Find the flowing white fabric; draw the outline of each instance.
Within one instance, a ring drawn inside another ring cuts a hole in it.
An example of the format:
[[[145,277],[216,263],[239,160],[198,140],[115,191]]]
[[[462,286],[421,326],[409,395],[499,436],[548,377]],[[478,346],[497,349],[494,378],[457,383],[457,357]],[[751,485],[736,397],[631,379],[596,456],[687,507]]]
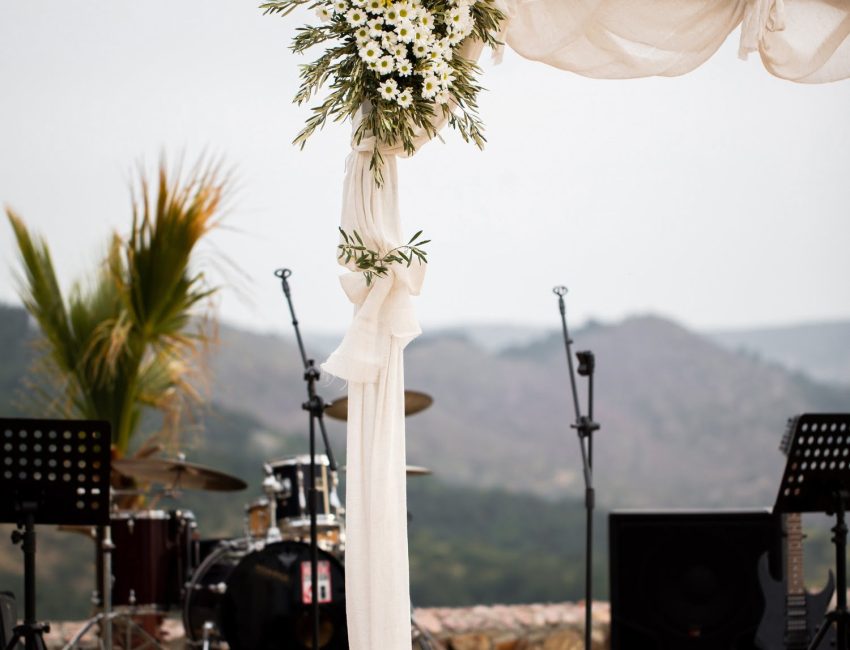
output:
[[[778,77],[798,82],[819,83],[850,78],[850,3],[846,0],[507,0],[509,19],[505,37],[508,45],[522,56],[588,77],[609,79],[680,75],[691,71],[707,60],[740,24],[740,53],[742,57],[757,50],[767,70]]]
[[[850,0],[497,0],[508,17],[501,33],[508,45],[524,57],[590,77],[607,79],[683,75],[705,62],[740,24],[740,56],[758,51],[767,70],[781,78],[814,84],[850,77]],[[349,381],[346,591],[350,649],[355,650],[410,650],[410,610],[407,544],[403,348],[421,332],[410,300],[421,288],[425,269],[416,263],[408,269],[395,264],[386,277],[376,278],[370,287],[354,268],[340,280],[355,309],[354,320],[340,346],[323,365],[324,370]],[[368,247],[384,253],[404,243],[399,214],[396,157],[404,154],[400,146],[382,145],[384,186],[376,187],[369,165],[374,138],[369,137],[354,147],[347,162],[341,222],[346,232],[357,230]],[[481,43],[467,42],[461,55],[476,60],[481,52]],[[427,143],[428,133],[421,132],[416,146]]]
[[[419,294],[426,268],[415,260],[411,266],[391,265],[388,275],[374,278],[370,287],[351,262],[351,271],[340,278],[343,289],[356,308],[352,323],[341,344],[322,366],[325,371],[348,381],[347,475],[346,480],[346,599],[350,650],[409,650],[411,643],[406,495],[403,348],[421,332],[410,297]],[[384,253],[404,243],[398,201],[397,157],[405,155],[401,145],[381,145],[384,184],[377,187],[369,166],[375,137],[367,137],[354,147],[347,161],[340,226],[348,233],[356,230],[368,248]],[[480,43],[464,44],[462,56],[478,59],[482,47]],[[430,139],[424,129],[416,137],[417,150]],[[434,120],[435,130],[444,126],[445,118]]]

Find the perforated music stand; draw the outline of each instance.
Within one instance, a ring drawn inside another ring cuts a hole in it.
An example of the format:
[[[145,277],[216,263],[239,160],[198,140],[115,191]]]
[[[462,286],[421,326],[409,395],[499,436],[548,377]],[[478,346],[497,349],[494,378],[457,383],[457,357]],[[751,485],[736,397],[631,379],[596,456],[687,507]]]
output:
[[[846,566],[846,546],[848,529],[845,520],[845,513],[850,503],[850,414],[803,414],[794,418],[791,425],[794,429],[788,457],[774,508],[775,513],[821,512],[837,517],[832,540],[836,548],[837,603],[835,609],[827,613],[808,649],[813,650],[819,647],[831,625],[836,624],[837,649],[847,650],[850,627],[850,612],[847,607]]]
[[[45,646],[42,633],[49,630],[49,625],[37,622],[35,608],[35,551],[36,545],[35,524],[90,525],[104,525],[109,523],[109,491],[111,430],[108,422],[80,420],[13,419],[0,418],[0,495],[0,522],[17,524],[18,529],[12,533],[12,543],[20,543],[24,554],[25,614],[23,624],[15,628],[13,638],[5,648],[12,650],[22,639],[27,650],[42,650]]]

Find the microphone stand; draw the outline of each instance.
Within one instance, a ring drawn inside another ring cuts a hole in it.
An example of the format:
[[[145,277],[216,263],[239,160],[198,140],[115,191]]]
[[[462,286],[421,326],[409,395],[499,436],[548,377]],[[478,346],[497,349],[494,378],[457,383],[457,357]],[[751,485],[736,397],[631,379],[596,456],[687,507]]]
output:
[[[318,576],[318,548],[317,529],[318,491],[316,487],[315,433],[317,421],[321,433],[331,472],[336,473],[337,467],[328,438],[323,418],[325,404],[323,400],[316,392],[315,385],[320,376],[313,359],[307,358],[293,304],[288,279],[292,273],[290,269],[279,269],[275,271],[275,276],[281,279],[282,289],[288,304],[304,369],[304,379],[307,384],[308,401],[302,403],[302,408],[309,413],[309,445],[311,462],[309,476],[309,495],[308,504],[310,516],[311,579],[312,641],[312,650],[319,650],[320,622]],[[270,525],[276,525],[275,521]]]
[[[595,494],[592,477],[593,455],[593,432],[599,429],[600,425],[593,421],[593,382],[595,367],[595,357],[591,351],[582,351],[575,353],[579,362],[578,375],[588,377],[588,416],[582,415],[579,400],[571,352],[572,341],[568,332],[564,297],[568,289],[561,285],[552,289],[558,297],[573,403],[576,421],[570,426],[577,431],[580,446],[585,486],[586,538],[585,613],[585,650],[591,650],[592,644],[592,566],[593,512],[595,505]]]

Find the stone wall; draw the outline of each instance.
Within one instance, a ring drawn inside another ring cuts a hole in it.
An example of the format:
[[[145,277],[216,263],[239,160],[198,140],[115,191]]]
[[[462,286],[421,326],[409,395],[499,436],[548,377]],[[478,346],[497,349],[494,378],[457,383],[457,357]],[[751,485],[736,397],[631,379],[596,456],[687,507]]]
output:
[[[424,608],[415,610],[415,619],[419,627],[434,641],[431,650],[583,650],[584,610],[583,603],[478,606],[467,608]],[[609,646],[609,608],[607,603],[594,602],[593,650],[607,650]],[[80,622],[54,622],[46,639],[49,648],[60,648],[82,627]],[[163,630],[166,648],[183,648],[183,630],[179,620],[165,620]],[[88,634],[82,646],[88,648],[96,647],[96,640]]]
[[[441,650],[576,650],[584,648],[584,603],[559,603],[504,606],[479,606],[468,608],[433,608],[416,610],[415,617],[417,624],[438,641]],[[607,603],[594,602],[593,615],[593,650],[606,650],[609,646],[609,629],[610,611]]]

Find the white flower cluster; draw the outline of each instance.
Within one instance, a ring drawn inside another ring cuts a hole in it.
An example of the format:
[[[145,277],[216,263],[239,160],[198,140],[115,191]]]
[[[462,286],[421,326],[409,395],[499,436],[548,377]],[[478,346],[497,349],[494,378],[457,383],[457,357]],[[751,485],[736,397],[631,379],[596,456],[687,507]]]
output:
[[[415,86],[412,82],[417,77],[421,78],[420,98],[442,104],[448,103],[454,77],[450,63],[454,49],[472,32],[474,25],[471,9],[476,0],[450,0],[447,11],[431,12],[421,0],[333,0],[316,10],[322,20],[343,19],[354,33],[360,58],[383,80],[378,87],[383,99],[395,102],[403,108],[408,108],[414,101]]]

